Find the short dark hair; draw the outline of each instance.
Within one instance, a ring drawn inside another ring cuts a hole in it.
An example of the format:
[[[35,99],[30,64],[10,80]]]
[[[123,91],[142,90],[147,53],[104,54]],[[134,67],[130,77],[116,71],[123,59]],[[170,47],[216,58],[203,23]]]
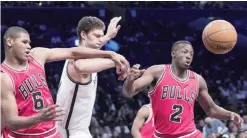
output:
[[[180,40],[176,42],[175,42],[172,47],[172,50],[170,51],[175,51],[179,48],[180,44],[184,44],[193,45],[188,41],[184,40]]]
[[[79,38],[80,42],[81,41],[81,37],[80,35],[82,31],[86,33],[87,33],[92,30],[95,29],[101,29],[105,30],[105,25],[103,21],[96,17],[88,16],[84,17],[79,21],[77,28],[77,34]]]
[[[4,42],[5,45],[8,37],[9,39],[9,37],[13,39],[18,38],[20,33],[22,32],[23,33],[29,34],[24,28],[16,26],[15,26],[8,28],[4,34],[3,38]]]

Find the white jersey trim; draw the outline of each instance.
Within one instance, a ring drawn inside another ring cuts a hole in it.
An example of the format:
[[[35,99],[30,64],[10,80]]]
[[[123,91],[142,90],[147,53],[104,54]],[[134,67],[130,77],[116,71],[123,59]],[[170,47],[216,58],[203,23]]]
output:
[[[190,133],[183,136],[177,137],[180,138],[185,138],[190,136],[196,133],[197,131],[198,130],[194,130],[194,131]],[[154,132],[154,137],[159,138],[164,138],[162,137],[158,137],[157,134],[156,136]],[[159,132],[158,132],[155,128],[155,131],[160,134],[164,134]]]
[[[178,78],[173,72],[171,66],[172,65],[169,65],[169,69],[172,77],[177,81],[183,83],[187,82],[189,80],[190,72],[188,69],[186,72],[186,78],[182,80],[183,79]]]
[[[155,86],[154,85],[153,89],[152,89],[147,93],[150,95],[154,94],[156,89],[162,81],[164,77],[166,72],[166,67],[167,69],[166,65],[163,65],[163,71]]]
[[[49,130],[42,133],[31,133],[33,134],[29,133],[22,133],[14,131],[11,131],[14,133],[20,135],[24,135],[28,136],[26,135],[35,136],[42,135],[50,132],[54,130],[55,128],[56,130],[56,124],[54,127]]]

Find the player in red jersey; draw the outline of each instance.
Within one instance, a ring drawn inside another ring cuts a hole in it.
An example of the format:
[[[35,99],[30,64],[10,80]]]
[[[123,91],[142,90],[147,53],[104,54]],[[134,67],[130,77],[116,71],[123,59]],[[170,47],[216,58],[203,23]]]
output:
[[[154,130],[154,120],[152,110],[151,104],[146,104],[145,106],[144,104],[138,112],[135,118],[132,126],[131,133],[134,138],[151,138],[153,136]]]
[[[149,93],[153,110],[155,130],[154,137],[165,138],[176,138],[180,137],[193,138],[201,138],[202,136],[195,126],[194,121],[194,104],[196,99],[208,116],[223,120],[232,120],[237,123],[239,127],[242,125],[243,121],[241,117],[238,114],[224,109],[215,104],[208,92],[207,84],[202,76],[197,74],[194,72],[189,70],[189,67],[193,59],[194,52],[191,43],[187,41],[179,41],[174,43],[171,51],[172,60],[172,64],[162,65],[155,65],[148,68],[140,78],[139,76],[141,71],[138,70],[139,66],[135,66],[131,69],[127,79],[124,84],[123,92],[125,96],[130,97],[134,96],[148,86],[152,87]]]
[[[19,138],[60,138],[60,135],[56,129],[55,122],[65,113],[58,105],[54,105],[53,100],[47,85],[44,67],[44,63],[68,59],[91,58],[111,58],[118,66],[120,68],[129,64],[124,57],[113,52],[90,49],[82,47],[66,48],[57,48],[51,49],[38,47],[31,49],[29,33],[24,29],[20,27],[11,27],[4,33],[5,59],[1,65],[1,103],[2,113],[4,113],[6,124],[3,135],[6,138],[12,137]]]

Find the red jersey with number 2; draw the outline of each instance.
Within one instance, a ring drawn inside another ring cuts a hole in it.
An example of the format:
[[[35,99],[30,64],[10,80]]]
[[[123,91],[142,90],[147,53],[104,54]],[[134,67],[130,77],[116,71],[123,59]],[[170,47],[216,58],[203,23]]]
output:
[[[36,61],[33,57],[29,56],[28,61],[28,63],[26,67],[26,70],[21,71],[17,71],[11,68],[11,67],[4,63],[2,63],[1,68],[2,71],[8,74],[8,75],[11,79],[13,87],[13,91],[15,96],[18,109],[18,115],[21,116],[31,116],[38,113],[44,106],[44,105],[49,106],[54,104],[52,97],[52,96],[47,85],[44,68]],[[51,121],[47,122],[43,122],[30,128],[22,129],[15,131],[10,131],[8,127],[9,126],[6,126],[4,131],[9,135],[13,137],[21,137],[21,135],[26,135],[30,137],[35,137],[39,134],[41,135],[56,130],[55,125],[55,121]],[[36,136],[32,136],[32,134],[36,135]]]
[[[171,69],[171,65],[164,65],[164,69],[163,73],[153,90],[149,94],[151,98],[151,102],[153,110],[154,116],[154,120],[155,130],[154,137],[166,137],[173,138],[182,137],[191,133],[195,133],[196,129],[194,122],[194,105],[198,92],[198,79],[197,74],[189,70],[188,69],[186,79],[182,80],[178,78],[173,74]]]

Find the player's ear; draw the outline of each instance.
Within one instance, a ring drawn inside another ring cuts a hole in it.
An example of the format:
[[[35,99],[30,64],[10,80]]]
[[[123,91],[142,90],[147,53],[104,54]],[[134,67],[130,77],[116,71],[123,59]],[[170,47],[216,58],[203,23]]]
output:
[[[9,36],[6,40],[6,45],[9,47],[11,47],[13,43],[13,39],[10,37]]]
[[[171,57],[174,58],[175,56],[175,51],[172,51],[171,53]]]
[[[82,40],[85,40],[86,38],[86,34],[87,36],[86,32],[82,31],[80,34]]]

